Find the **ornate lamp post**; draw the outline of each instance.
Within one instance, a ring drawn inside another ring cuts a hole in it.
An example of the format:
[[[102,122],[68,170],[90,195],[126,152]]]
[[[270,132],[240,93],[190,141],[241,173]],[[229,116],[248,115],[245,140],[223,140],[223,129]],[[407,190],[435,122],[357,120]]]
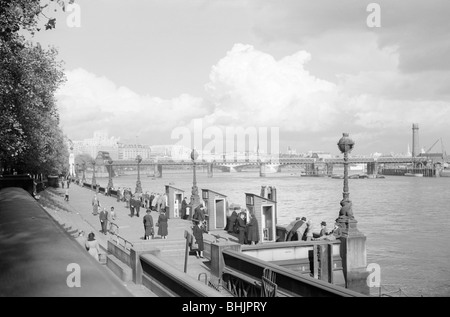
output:
[[[113,188],[112,173],[112,168],[113,160],[111,159],[110,158],[107,162],[109,166],[108,175],[109,173],[109,179],[107,187],[110,189],[111,188]]]
[[[95,189],[96,185],[97,185],[96,182],[95,171],[95,167],[96,163],[94,159],[92,162],[93,168],[93,172],[92,181],[91,188],[94,189]]]
[[[84,161],[82,164],[82,170],[83,174],[82,179],[82,183],[85,183],[86,182],[85,173],[86,168],[86,164]]]
[[[137,173],[138,171],[137,178],[136,187],[135,192],[138,193],[142,193],[142,190],[140,178],[140,164],[142,160],[141,156],[139,154],[136,158],[137,164]]]
[[[191,153],[191,159],[193,163],[193,182],[191,198],[190,204],[191,206],[191,211],[190,215],[192,215],[194,211],[194,210],[200,203],[200,198],[198,194],[198,189],[196,179],[196,164],[195,160],[198,158],[198,154],[196,150],[194,148]]]
[[[344,155],[344,178],[343,197],[343,201],[349,201],[349,196],[348,175],[348,154],[350,153],[354,146],[354,141],[350,138],[348,133],[343,133],[343,137],[339,140],[338,145],[339,149]]]

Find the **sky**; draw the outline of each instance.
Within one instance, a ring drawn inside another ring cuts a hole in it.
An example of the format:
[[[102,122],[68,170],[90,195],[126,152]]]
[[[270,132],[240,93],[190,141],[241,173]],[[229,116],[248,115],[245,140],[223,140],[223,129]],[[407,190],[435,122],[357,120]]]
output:
[[[91,139],[95,130],[106,130],[110,136],[119,137],[122,142],[149,144],[175,144],[178,140],[174,131],[181,128],[194,132],[194,122],[202,121],[202,129],[219,128],[279,129],[279,150],[284,153],[288,146],[300,152],[315,150],[339,154],[337,144],[343,133],[348,133],[355,142],[353,155],[367,155],[373,153],[407,153],[408,145],[412,148],[412,123],[419,123],[419,146],[427,150],[438,140],[431,152],[450,151],[450,24],[449,20],[450,4],[449,0],[387,0],[379,1],[349,0],[277,0],[75,0],[78,7],[69,12],[54,12],[49,8],[47,14],[57,17],[56,29],[38,32],[33,39],[42,45],[56,47],[63,62],[67,81],[61,86],[56,95],[62,130],[72,140]],[[200,137],[206,140],[205,132],[201,130]]]

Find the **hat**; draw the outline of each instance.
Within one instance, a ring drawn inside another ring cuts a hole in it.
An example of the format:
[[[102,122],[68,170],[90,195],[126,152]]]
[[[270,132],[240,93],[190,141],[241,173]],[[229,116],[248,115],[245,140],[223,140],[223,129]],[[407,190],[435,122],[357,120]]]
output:
[[[321,225],[326,226],[327,225],[325,221],[323,221],[322,220]]]
[[[302,221],[306,221],[306,217],[302,217],[301,219]]]

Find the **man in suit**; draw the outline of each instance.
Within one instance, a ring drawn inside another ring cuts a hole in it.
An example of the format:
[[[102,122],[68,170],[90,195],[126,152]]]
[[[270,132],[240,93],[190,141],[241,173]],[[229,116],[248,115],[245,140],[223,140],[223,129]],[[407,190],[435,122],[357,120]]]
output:
[[[102,208],[101,213],[100,211],[99,217],[101,225],[101,232],[106,235],[107,234],[107,230],[108,212],[107,213],[106,208]]]

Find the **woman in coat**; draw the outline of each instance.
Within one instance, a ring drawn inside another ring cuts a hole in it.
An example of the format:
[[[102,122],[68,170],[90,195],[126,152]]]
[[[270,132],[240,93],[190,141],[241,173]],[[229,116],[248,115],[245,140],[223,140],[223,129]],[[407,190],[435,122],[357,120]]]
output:
[[[158,235],[159,235],[163,238],[161,239],[166,239],[166,237],[168,234],[168,219],[166,215],[165,211],[161,211],[160,215],[159,215],[157,223],[158,229]]]
[[[258,222],[254,214],[253,213],[249,213],[250,217],[250,220],[248,224],[247,225],[247,242],[253,245],[258,243],[259,241],[259,229]]]
[[[203,255],[204,248],[203,233],[208,233],[208,232],[205,228],[205,226],[201,223],[203,222],[195,221],[196,223],[193,227],[193,234],[195,241],[195,242],[198,246],[198,249],[195,250],[197,258],[204,258]]]

